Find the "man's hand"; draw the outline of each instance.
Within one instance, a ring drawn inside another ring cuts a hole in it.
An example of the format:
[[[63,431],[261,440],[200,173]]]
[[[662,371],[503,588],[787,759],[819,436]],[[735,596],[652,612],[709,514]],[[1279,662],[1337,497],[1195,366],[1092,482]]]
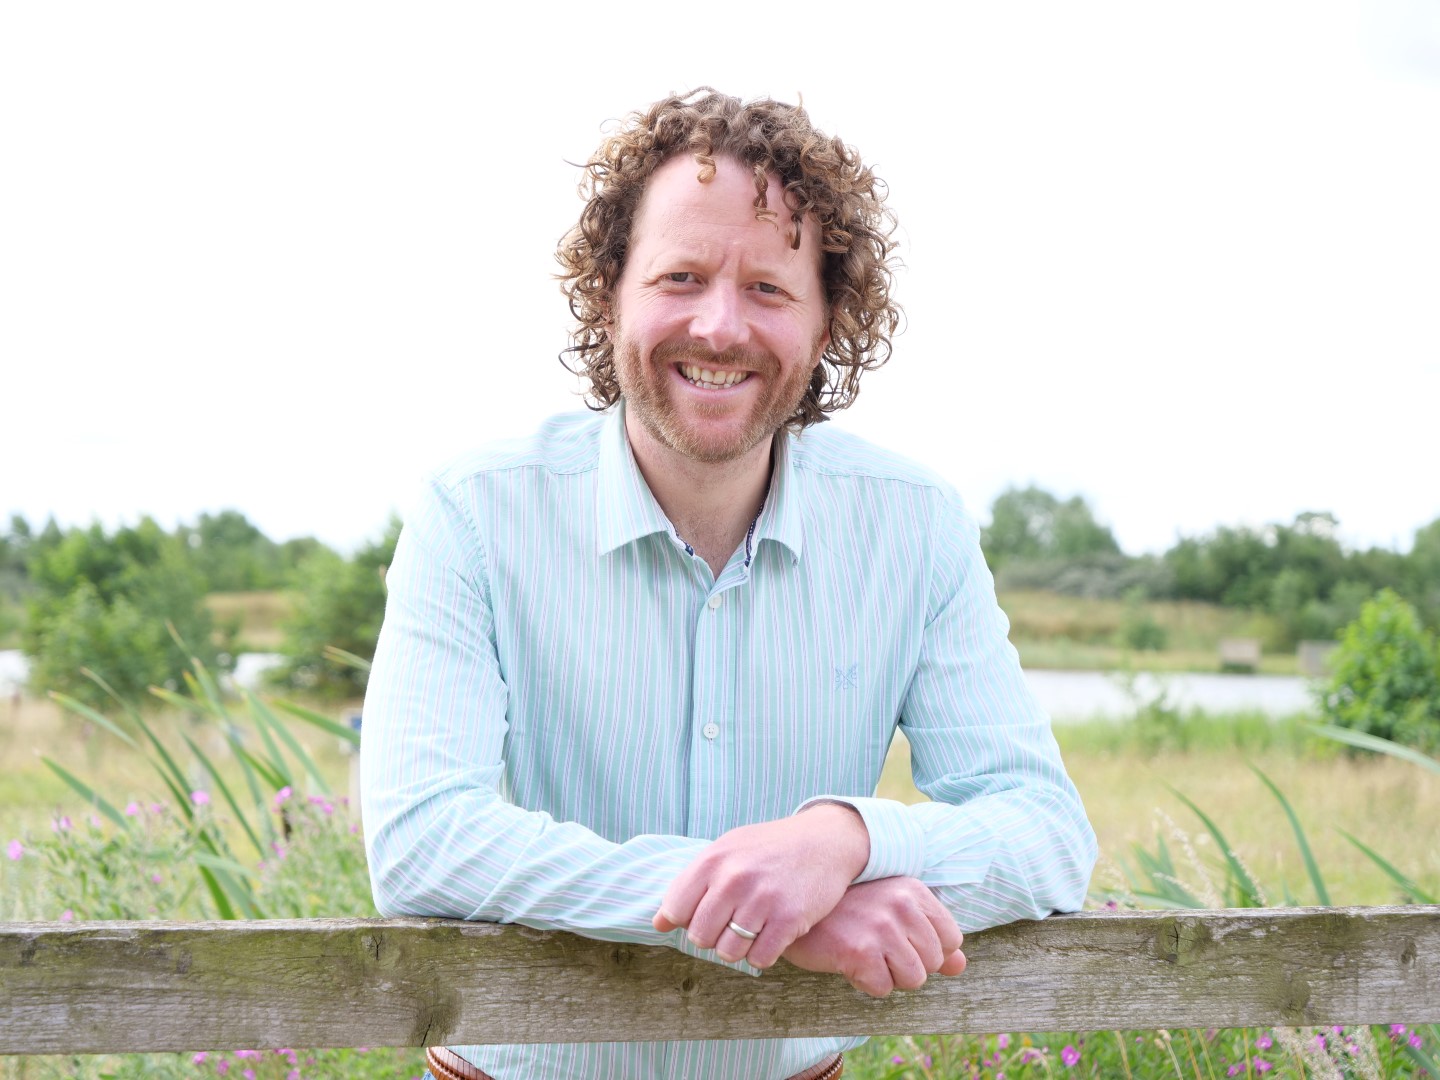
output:
[[[964,971],[967,961],[960,949],[963,937],[952,917],[928,888],[912,877],[892,877],[850,886],[837,906],[808,933],[792,943],[782,955],[794,965],[808,970],[839,973],[854,987],[874,997],[885,997],[894,989],[916,989],[924,984],[929,974],[957,975]]]
[[[824,803],[811,806],[791,817],[734,829],[714,841],[672,882],[652,923],[661,933],[687,926],[689,939],[700,948],[714,948],[722,959],[733,962],[743,958],[758,969],[771,966],[787,948],[833,910],[869,860],[869,834],[858,812],[846,805]],[[753,942],[728,928],[731,922],[755,934]]]

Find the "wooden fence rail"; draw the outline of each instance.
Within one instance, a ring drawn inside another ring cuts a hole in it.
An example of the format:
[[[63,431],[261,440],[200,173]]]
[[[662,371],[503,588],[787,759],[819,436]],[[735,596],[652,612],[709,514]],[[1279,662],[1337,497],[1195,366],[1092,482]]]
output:
[[[0,923],[0,1054],[174,1051],[229,1047],[419,1046],[429,1043],[591,1041],[1180,1027],[1440,1022],[1440,906],[1085,913],[996,928],[966,939],[970,969],[960,977],[931,979],[925,988],[873,1001],[836,977],[804,972],[784,964],[758,978],[661,948],[592,941],[563,933],[436,919],[259,921],[214,923]]]

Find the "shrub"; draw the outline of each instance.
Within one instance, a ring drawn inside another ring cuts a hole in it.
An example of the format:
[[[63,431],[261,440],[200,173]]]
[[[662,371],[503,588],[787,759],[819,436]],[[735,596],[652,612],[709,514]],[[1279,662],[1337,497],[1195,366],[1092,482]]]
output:
[[[1423,628],[1413,607],[1388,588],[1362,607],[1359,617],[1344,630],[1339,647],[1332,657],[1332,677],[1320,692],[1319,705],[1326,718],[1333,724],[1408,745],[1428,749],[1440,746],[1440,653],[1434,635]]]

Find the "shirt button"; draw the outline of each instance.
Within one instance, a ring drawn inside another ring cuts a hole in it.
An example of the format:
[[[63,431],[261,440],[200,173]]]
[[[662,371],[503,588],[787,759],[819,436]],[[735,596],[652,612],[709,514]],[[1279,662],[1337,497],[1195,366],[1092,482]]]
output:
[[[718,725],[714,723],[707,723],[702,730],[703,735],[710,740],[714,740],[718,735],[720,730]]]
[[[723,595],[718,593],[710,596],[707,602],[710,609],[714,610],[719,608],[722,604],[723,600]]]

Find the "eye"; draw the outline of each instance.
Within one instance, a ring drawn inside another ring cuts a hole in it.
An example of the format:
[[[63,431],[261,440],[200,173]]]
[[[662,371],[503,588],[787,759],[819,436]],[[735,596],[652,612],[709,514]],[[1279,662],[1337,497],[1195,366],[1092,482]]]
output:
[[[755,288],[760,292],[767,295],[777,295],[782,291],[779,287],[767,282],[758,282]]]
[[[664,279],[668,282],[679,284],[689,283],[693,280],[694,276],[692,272],[672,272],[664,275]]]

